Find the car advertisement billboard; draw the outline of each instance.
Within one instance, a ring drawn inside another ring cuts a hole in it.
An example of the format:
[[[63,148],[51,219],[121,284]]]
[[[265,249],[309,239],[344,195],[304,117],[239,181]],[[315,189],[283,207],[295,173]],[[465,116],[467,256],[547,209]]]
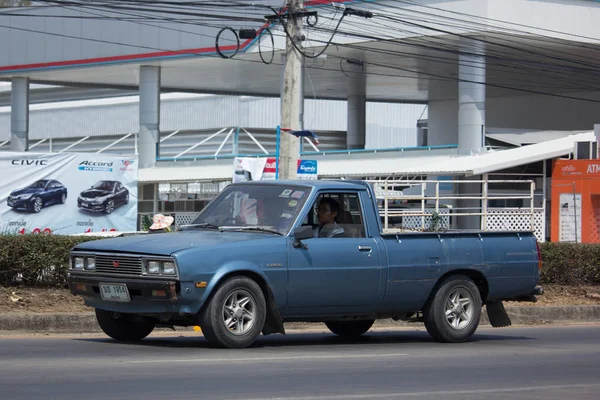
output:
[[[0,152],[0,170],[4,176],[0,183],[0,233],[17,234],[39,233],[44,234],[75,234],[89,232],[114,231],[132,231],[137,229],[137,186],[138,174],[137,161],[135,157],[79,153],[57,153],[53,154],[33,153]]]
[[[234,160],[234,168],[233,183],[246,181],[259,180],[272,180],[276,179],[276,158],[270,158],[236,157]],[[317,160],[298,160],[297,179],[306,180],[316,180],[318,176],[317,164]]]

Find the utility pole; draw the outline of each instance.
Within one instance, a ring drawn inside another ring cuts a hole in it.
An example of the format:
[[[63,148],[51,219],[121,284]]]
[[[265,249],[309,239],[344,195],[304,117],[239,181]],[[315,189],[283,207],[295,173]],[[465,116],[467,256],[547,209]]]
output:
[[[281,103],[281,127],[300,131],[300,116],[303,96],[302,89],[302,54],[295,48],[302,49],[302,26],[303,16],[294,14],[303,10],[303,0],[287,0],[287,15],[286,28],[289,34],[286,40],[286,52]],[[280,179],[297,179],[297,166],[299,158],[299,139],[288,133],[281,133],[280,148],[279,173]]]

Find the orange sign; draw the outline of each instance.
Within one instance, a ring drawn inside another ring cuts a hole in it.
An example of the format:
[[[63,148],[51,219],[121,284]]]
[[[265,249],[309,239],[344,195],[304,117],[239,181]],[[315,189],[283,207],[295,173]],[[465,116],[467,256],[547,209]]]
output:
[[[600,160],[562,160],[558,159],[555,164],[553,174],[552,173],[553,178],[562,177],[574,178],[595,177],[600,177]]]

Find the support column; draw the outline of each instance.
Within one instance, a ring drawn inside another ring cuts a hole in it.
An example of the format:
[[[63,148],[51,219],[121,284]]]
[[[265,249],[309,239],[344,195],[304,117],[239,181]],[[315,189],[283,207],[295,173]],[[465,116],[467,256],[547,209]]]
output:
[[[460,154],[482,153],[485,143],[485,133],[486,71],[485,48],[482,43],[474,40],[461,40],[461,52],[469,54],[459,54],[458,114],[458,145]],[[481,229],[481,216],[464,216],[459,218],[459,229]],[[462,212],[480,212],[482,205],[481,200],[471,199],[458,200],[458,206]],[[459,191],[460,195],[467,196],[480,196],[482,192],[482,185],[477,183],[460,184]],[[480,180],[480,176],[466,177],[465,180]]]
[[[473,152],[479,152],[485,146],[485,133],[486,71],[485,48],[480,42],[474,41],[465,41],[462,47],[462,51],[470,54],[459,54],[459,89],[458,142],[459,149],[462,153]]]
[[[366,73],[362,72],[350,80],[348,84],[347,113],[347,135],[346,139],[347,149],[365,149],[366,121]]]
[[[155,166],[157,157],[159,156],[159,147],[160,132],[159,128],[160,124],[160,92],[161,82],[160,77],[161,71],[160,67],[150,66],[140,66],[139,91],[139,122],[140,126],[138,135],[140,168],[147,168]]]
[[[28,135],[29,125],[29,78],[20,78],[12,78],[11,93],[11,131],[10,150],[18,152],[28,151],[29,147],[29,139]]]

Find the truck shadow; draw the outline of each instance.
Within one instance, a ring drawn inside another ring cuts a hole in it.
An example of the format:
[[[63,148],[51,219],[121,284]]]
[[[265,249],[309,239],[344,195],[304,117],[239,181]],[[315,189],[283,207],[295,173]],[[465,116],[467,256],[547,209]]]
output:
[[[278,335],[260,336],[250,348],[256,349],[276,347],[285,348],[319,346],[352,345],[361,346],[365,345],[404,344],[430,347],[435,346],[469,346],[489,342],[518,341],[536,339],[532,337],[509,335],[475,334],[472,341],[463,343],[449,344],[436,342],[424,331],[381,331],[379,332],[370,332],[358,338],[349,339],[340,337],[329,332],[295,332],[284,335]],[[102,342],[116,346],[134,346],[172,348],[194,348],[219,349],[206,341],[202,335],[189,331],[180,331],[168,336],[164,334],[151,336],[139,342],[120,342],[107,338],[81,339],[83,338],[73,339],[94,342]]]

